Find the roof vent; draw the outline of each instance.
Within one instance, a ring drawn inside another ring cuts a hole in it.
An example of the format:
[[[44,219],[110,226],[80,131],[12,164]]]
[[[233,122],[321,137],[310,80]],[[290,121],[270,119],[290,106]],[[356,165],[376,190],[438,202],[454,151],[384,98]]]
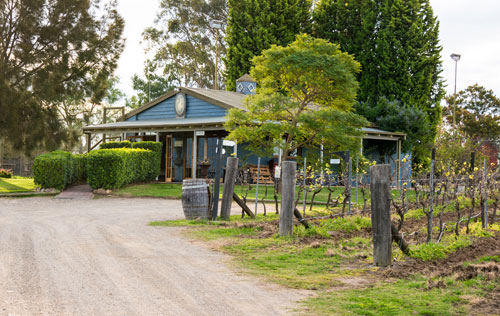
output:
[[[244,75],[236,80],[236,92],[238,92],[247,95],[251,95],[255,94],[256,85],[256,81],[251,77],[247,74]]]

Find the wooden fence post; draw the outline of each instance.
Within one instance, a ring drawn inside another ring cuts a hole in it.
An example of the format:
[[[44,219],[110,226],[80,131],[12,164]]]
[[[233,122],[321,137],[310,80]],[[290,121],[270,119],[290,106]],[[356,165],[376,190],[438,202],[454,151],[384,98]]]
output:
[[[227,158],[225,179],[224,182],[224,186],[222,199],[221,212],[221,218],[224,220],[230,220],[231,208],[232,201],[233,199],[234,187],[237,174],[238,164],[238,158],[234,157]]]
[[[391,231],[390,208],[390,201],[391,197],[390,184],[391,166],[387,164],[371,166],[370,169],[370,179],[371,201],[371,212],[374,250],[374,265],[384,267],[391,265],[392,259],[392,240]]]
[[[292,161],[283,161],[282,164],[281,176],[282,182],[282,204],[280,216],[279,231],[279,236],[291,236],[293,231],[293,220],[295,205],[294,201],[295,197],[296,173],[296,162]]]

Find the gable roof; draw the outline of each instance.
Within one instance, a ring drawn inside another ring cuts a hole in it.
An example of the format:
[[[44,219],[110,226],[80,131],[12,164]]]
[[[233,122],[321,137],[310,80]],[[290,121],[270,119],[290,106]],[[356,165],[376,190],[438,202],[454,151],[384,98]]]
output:
[[[174,96],[179,93],[183,93],[207,102],[221,107],[225,109],[238,108],[238,109],[247,110],[243,105],[243,101],[247,95],[231,91],[218,90],[199,88],[190,88],[182,87],[176,90],[173,90],[150,102],[126,114],[117,121],[122,121],[134,116]]]

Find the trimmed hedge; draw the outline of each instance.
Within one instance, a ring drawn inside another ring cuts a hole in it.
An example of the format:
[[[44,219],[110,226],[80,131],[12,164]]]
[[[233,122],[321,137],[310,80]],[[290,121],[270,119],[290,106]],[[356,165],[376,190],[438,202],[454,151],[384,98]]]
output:
[[[156,170],[156,153],[150,150],[135,148],[137,149],[119,148],[117,149],[101,149],[90,153],[87,157],[88,183],[94,189],[100,188],[107,189],[119,188],[126,184],[137,182],[152,181],[157,176],[154,171]]]
[[[34,182],[44,188],[49,188],[64,189],[68,184],[72,183],[72,170],[71,153],[60,151],[55,151],[55,152],[39,155],[34,161],[33,168],[34,178]]]
[[[102,149],[124,148],[132,148],[132,144],[130,141],[126,140],[127,141],[112,141],[101,144],[99,148]]]
[[[140,142],[136,142],[132,143],[132,148],[136,148],[145,149],[152,151],[154,153],[154,157],[153,168],[150,169],[151,172],[147,175],[149,179],[154,179],[160,175],[161,173],[161,164],[162,152],[163,144],[160,142],[146,141],[142,141]]]

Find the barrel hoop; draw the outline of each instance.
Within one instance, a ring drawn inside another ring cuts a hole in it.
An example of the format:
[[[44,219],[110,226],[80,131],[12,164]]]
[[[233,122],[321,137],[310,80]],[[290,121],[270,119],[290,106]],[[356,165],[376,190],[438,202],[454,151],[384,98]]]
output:
[[[204,184],[202,185],[188,186],[184,186],[183,185],[182,190],[187,189],[192,189],[203,188],[208,187],[208,184]]]

